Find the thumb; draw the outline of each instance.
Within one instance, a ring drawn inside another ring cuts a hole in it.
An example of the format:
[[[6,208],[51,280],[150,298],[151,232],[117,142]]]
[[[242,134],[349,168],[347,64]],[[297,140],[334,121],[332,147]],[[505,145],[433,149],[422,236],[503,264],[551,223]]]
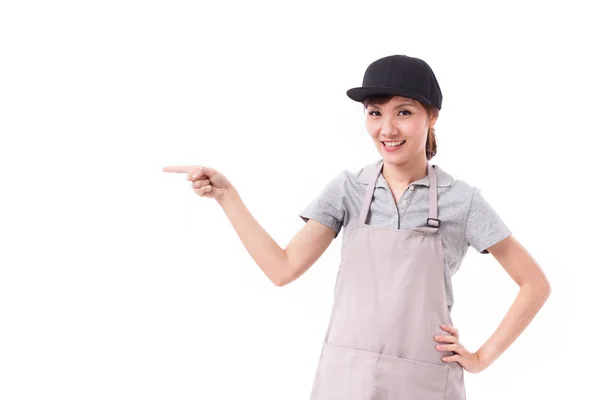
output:
[[[197,169],[191,177],[196,178],[202,175],[206,176],[210,179],[212,177],[216,174],[216,170],[212,168],[204,166],[202,166]]]

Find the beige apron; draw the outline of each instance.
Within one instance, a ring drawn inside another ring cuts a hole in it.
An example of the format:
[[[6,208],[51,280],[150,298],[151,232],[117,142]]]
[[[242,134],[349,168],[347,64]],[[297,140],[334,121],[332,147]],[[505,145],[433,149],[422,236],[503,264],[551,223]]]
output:
[[[429,195],[429,217],[422,227],[411,230],[396,229],[367,225],[366,219],[370,206],[376,181],[383,167],[382,159],[367,188],[361,213],[354,230],[345,248],[335,286],[335,295],[330,319],[312,389],[311,400],[462,400],[466,398],[462,365],[456,362],[446,363],[440,359],[455,353],[437,350],[434,336],[451,334],[441,329],[440,324],[453,325],[445,297],[443,251],[437,216],[437,178],[435,168],[428,163]]]

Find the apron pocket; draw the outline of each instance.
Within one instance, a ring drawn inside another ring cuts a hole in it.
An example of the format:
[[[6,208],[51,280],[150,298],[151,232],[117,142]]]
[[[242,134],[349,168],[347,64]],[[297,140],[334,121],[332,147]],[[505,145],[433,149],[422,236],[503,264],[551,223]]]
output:
[[[373,391],[373,374],[378,354],[329,344],[324,342],[312,392],[311,400],[356,400],[371,399]]]
[[[395,400],[443,400],[446,388],[449,370],[448,366],[439,365],[380,354],[375,369],[374,381],[376,398]]]

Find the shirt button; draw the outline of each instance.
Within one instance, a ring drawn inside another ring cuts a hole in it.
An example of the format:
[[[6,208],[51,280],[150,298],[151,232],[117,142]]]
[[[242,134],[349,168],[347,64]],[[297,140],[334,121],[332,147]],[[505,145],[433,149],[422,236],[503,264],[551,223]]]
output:
[[[402,200],[402,204],[406,204],[407,202],[407,200]]]
[[[414,186],[412,184],[410,187],[410,190],[414,190]]]

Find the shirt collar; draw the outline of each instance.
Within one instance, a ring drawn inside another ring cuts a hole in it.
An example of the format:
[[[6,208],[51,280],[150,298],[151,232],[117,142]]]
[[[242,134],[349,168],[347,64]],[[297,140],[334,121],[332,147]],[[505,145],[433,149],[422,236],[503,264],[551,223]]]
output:
[[[357,179],[361,184],[368,185],[369,181],[372,177],[375,169],[381,160],[379,160],[366,166],[359,171],[357,175]],[[437,187],[446,187],[450,186],[453,180],[453,177],[444,171],[436,164],[431,165],[435,167],[437,174]],[[412,185],[420,185],[429,187],[429,179],[427,175],[426,176],[412,183]],[[380,173],[376,182],[376,187],[387,187],[384,176]]]

